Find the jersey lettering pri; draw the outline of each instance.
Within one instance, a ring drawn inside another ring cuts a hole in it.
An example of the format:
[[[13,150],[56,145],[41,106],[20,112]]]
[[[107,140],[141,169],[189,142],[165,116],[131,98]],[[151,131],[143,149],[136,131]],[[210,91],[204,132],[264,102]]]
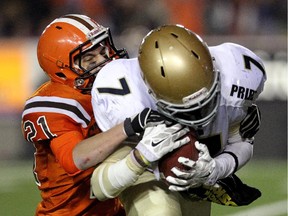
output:
[[[94,120],[91,103],[91,96],[82,94],[70,87],[60,84],[52,82],[47,82],[38,89],[31,98],[26,101],[25,107],[22,116],[22,129],[25,139],[32,143],[36,149],[35,153],[34,174],[37,185],[41,192],[42,202],[38,204],[36,215],[114,215],[120,207],[120,202],[116,199],[112,199],[105,202],[100,202],[90,197],[90,178],[94,168],[83,171],[76,168],[72,158],[72,150],[77,143],[86,138],[100,132]]]
[[[255,101],[263,90],[264,83],[266,80],[266,76],[262,60],[251,51],[243,46],[231,43],[225,43],[218,46],[208,48],[214,60],[214,67],[220,74],[221,89],[220,94],[220,102],[218,110],[212,123],[206,126],[199,134],[199,140],[208,145],[211,155],[215,155],[221,151],[231,140],[238,141],[230,136],[235,135],[234,131],[240,123],[245,118],[248,109]],[[157,109],[153,100],[141,76],[141,72],[137,58],[132,59],[121,59],[111,62],[101,69],[97,76],[92,89],[92,104],[95,114],[95,118],[100,128],[105,131],[127,118],[132,116],[140,112],[146,107]],[[116,94],[122,89],[122,94]],[[102,89],[111,90],[103,92]]]

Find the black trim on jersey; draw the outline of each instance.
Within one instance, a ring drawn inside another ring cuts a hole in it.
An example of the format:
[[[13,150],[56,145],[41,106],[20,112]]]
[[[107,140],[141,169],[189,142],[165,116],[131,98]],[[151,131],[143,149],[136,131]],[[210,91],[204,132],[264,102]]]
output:
[[[87,27],[90,31],[95,28],[90,24],[81,18],[76,16],[70,15],[66,15],[62,17],[67,18],[73,19],[80,23],[86,27]]]
[[[255,134],[259,131],[261,123],[261,114],[259,109],[256,104],[252,104],[252,106],[248,108],[247,114],[245,118],[241,121],[239,130],[240,134],[243,138],[251,138],[255,136]]]
[[[225,153],[231,155],[234,159],[235,163],[235,167],[233,171],[234,174],[238,169],[239,164],[238,159],[238,158],[233,152],[225,151],[224,151],[220,154],[224,154]]]
[[[33,102],[26,104],[24,110],[27,110],[31,108],[47,107],[48,108],[56,108],[66,110],[71,112],[78,116],[81,119],[88,125],[90,122],[90,120],[86,118],[83,114],[77,107],[77,106],[70,105],[65,103],[54,102],[46,101],[36,101],[38,102]]]

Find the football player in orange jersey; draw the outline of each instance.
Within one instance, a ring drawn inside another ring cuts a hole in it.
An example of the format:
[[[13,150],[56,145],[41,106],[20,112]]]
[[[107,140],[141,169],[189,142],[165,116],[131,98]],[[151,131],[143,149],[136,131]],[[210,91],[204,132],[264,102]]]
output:
[[[50,78],[48,82],[44,83],[26,102],[22,117],[22,129],[25,139],[32,143],[36,149],[35,154],[34,173],[37,185],[41,193],[42,200],[37,207],[36,215],[82,215],[97,215],[101,216],[108,215],[123,215],[122,206],[118,199],[111,199],[104,202],[98,201],[90,191],[90,179],[95,166],[101,162],[119,146],[127,137],[143,131],[146,126],[160,123],[164,120],[158,113],[147,108],[132,118],[127,119],[110,130],[102,133],[96,124],[93,115],[90,91],[97,72],[107,63],[114,59],[127,57],[128,55],[125,49],[115,49],[109,28],[105,28],[87,16],[75,14],[69,14],[56,19],[47,26],[40,37],[37,49],[38,60],[41,67]],[[178,134],[179,128],[173,131],[180,136],[184,131]],[[161,125],[165,132],[165,123]],[[171,145],[176,144],[171,141]]]

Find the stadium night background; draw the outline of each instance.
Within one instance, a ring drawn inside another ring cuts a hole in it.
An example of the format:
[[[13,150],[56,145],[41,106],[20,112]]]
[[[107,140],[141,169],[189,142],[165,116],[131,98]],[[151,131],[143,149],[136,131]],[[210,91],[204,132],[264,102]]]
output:
[[[247,207],[225,207],[212,204],[212,216],[252,216],[256,215],[267,216],[282,216],[287,215],[287,1],[281,0],[272,1],[202,0],[179,1],[165,0],[156,1],[148,0],[144,1],[130,0],[121,1],[111,0],[80,1],[34,0],[1,0],[0,7],[0,132],[0,215],[20,215],[24,216],[33,215],[40,196],[33,178],[32,166],[33,162],[33,146],[25,141],[22,136],[20,126],[21,114],[26,98],[46,79],[37,62],[36,50],[38,37],[45,26],[56,17],[68,13],[81,13],[89,15],[103,25],[110,27],[117,47],[126,47],[131,57],[136,56],[138,47],[143,37],[150,29],[162,24],[173,23],[179,23],[195,31],[211,46],[226,42],[234,42],[245,46],[257,53],[264,61],[268,79],[258,104],[262,112],[262,125],[255,139],[254,156],[251,162],[240,171],[239,175],[243,181],[260,189],[263,196]]]

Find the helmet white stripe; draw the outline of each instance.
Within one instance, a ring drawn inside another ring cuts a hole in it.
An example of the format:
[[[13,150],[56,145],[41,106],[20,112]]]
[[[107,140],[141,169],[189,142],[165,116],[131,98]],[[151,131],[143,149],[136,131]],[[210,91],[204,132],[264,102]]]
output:
[[[87,17],[83,15],[71,14],[57,19],[52,22],[52,23],[56,23],[61,22],[67,23],[72,25],[79,29],[86,35],[93,29],[97,27],[96,24]]]

